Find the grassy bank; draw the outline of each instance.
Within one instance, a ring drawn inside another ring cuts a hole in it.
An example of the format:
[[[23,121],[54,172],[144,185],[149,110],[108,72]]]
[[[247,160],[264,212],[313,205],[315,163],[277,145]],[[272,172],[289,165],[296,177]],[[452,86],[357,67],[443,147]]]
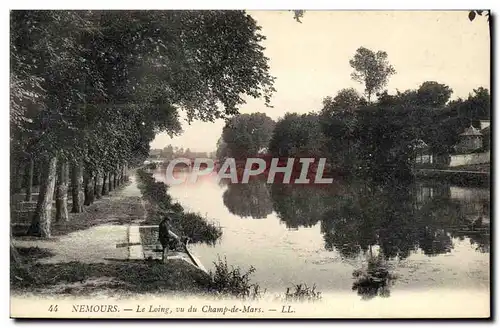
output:
[[[18,248],[18,262],[14,264],[11,258],[11,292],[19,294],[25,293],[46,294],[69,294],[74,295],[103,294],[109,294],[114,296],[126,294],[183,292],[184,293],[203,293],[207,291],[210,283],[209,277],[185,262],[180,260],[172,260],[166,265],[158,261],[121,261],[114,263],[84,263],[75,261],[64,263],[55,263],[47,264],[36,262],[35,258],[50,256],[46,250],[34,248]]]
[[[79,296],[94,295],[123,296],[141,294],[163,294],[210,295],[216,298],[225,298],[230,297],[256,301],[268,293],[257,284],[251,282],[251,276],[256,270],[252,267],[246,272],[237,267],[229,266],[225,260],[220,260],[215,263],[215,270],[208,275],[181,260],[172,260],[166,265],[160,261],[154,260],[121,261],[114,263],[84,263],[76,261],[64,263],[39,263],[37,260],[53,256],[52,252],[42,247],[15,248],[17,262],[11,256],[11,293],[16,294],[67,295]],[[274,295],[277,299],[285,301],[316,301],[321,300],[321,295],[315,289],[304,284],[299,284],[287,289],[285,293]]]
[[[210,222],[199,214],[186,212],[180,204],[173,201],[171,197],[167,192],[168,187],[165,183],[156,181],[151,174],[141,169],[137,170],[138,182],[138,186],[144,198],[148,203],[146,207],[147,211],[147,224],[159,224],[164,217],[168,215],[171,219],[171,225],[175,233],[190,237],[193,243],[201,242],[209,244],[213,244],[222,236],[222,232],[221,228]]]

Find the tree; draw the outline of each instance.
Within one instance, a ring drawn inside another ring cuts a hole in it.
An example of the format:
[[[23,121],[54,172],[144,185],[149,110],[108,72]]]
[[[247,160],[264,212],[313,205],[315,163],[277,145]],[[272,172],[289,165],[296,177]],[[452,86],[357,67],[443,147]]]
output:
[[[387,52],[381,51],[377,51],[376,53],[371,50],[364,47],[357,48],[354,58],[349,61],[351,66],[354,70],[351,74],[352,79],[365,85],[365,93],[369,102],[370,102],[372,94],[381,90],[387,83],[390,76],[396,73],[396,72],[393,66],[389,64]]]
[[[230,154],[226,142],[224,142],[222,135],[218,140],[216,146],[216,150],[215,155],[216,159],[217,159],[224,162],[225,158],[230,157]]]
[[[235,157],[242,158],[253,156],[258,154],[259,150],[265,147],[268,147],[273,131],[275,123],[270,117],[263,113],[253,113],[251,114],[243,114],[235,116],[228,121],[223,129],[222,135],[223,141],[226,145],[227,149],[226,151]]]
[[[433,107],[434,108],[443,107],[449,100],[453,91],[451,88],[444,84],[439,83],[434,81],[427,81],[422,83],[416,93],[418,105],[423,106]]]
[[[282,157],[295,157],[308,156],[312,157],[319,156],[322,150],[323,136],[320,124],[320,117],[316,114],[312,113],[306,114],[286,113],[284,117],[277,122],[273,132],[272,137],[269,143],[269,150],[272,155]]]
[[[323,107],[322,111],[327,111],[331,112],[336,111],[344,111],[353,112],[362,105],[366,104],[366,102],[362,96],[353,88],[344,88],[346,89],[341,89],[333,99],[330,97],[326,97],[323,101]]]
[[[44,167],[42,186],[30,233],[50,237],[50,212],[48,208],[55,186],[57,166],[58,161],[75,165],[83,164],[85,204],[91,203],[97,181],[112,182],[108,187],[118,185],[124,168],[138,163],[148,155],[150,142],[157,132],[180,133],[179,110],[186,110],[188,120],[198,119],[208,121],[236,114],[246,96],[257,97],[263,96],[268,104],[273,90],[273,78],[269,75],[267,61],[260,43],[263,38],[255,21],[243,11],[14,11],[11,15],[11,38],[12,104],[11,128],[14,132],[11,145],[19,160],[26,153],[36,155],[36,166]],[[80,190],[80,170],[74,170],[77,174],[72,188]]]
[[[329,162],[338,170],[347,172],[352,169],[353,151],[352,146],[354,142],[353,135],[354,128],[356,124],[356,111],[366,105],[366,100],[353,88],[340,90],[334,98],[328,97],[323,100],[323,107],[320,113],[320,123],[324,138],[324,145],[326,154],[329,158]]]
[[[173,159],[174,150],[171,144],[167,146],[162,149],[161,154],[162,157],[170,160]]]
[[[483,87],[479,87],[476,89],[474,89],[472,93],[468,96],[466,103],[467,103],[467,112],[466,116],[468,116],[473,119],[490,119],[491,103],[491,99],[490,94],[488,89]]]

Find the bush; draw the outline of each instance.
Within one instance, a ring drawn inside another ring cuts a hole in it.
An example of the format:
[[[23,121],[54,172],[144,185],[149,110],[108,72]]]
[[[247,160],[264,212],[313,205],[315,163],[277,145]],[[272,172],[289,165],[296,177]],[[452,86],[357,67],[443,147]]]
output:
[[[215,272],[210,271],[212,282],[210,286],[210,292],[218,294],[222,296],[230,296],[248,299],[249,298],[254,299],[259,298],[262,294],[258,285],[250,283],[250,275],[255,272],[255,269],[252,265],[247,272],[243,273],[240,268],[231,266],[230,269],[225,258],[223,262],[219,257],[218,262],[214,262],[215,268]]]

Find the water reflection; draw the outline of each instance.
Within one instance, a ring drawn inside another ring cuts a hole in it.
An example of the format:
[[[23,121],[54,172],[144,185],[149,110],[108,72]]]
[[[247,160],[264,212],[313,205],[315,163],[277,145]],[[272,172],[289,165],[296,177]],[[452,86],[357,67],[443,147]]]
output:
[[[265,180],[257,179],[250,179],[248,184],[231,183],[225,180],[221,180],[221,184],[225,184],[227,187],[223,194],[223,200],[224,204],[231,213],[243,217],[250,217],[256,219],[263,219],[273,212],[273,204]]]
[[[341,290],[354,292],[364,299],[389,296],[397,286],[398,293],[413,288],[424,290],[435,289],[449,290],[458,286],[480,290],[488,288],[489,274],[487,254],[490,248],[490,193],[488,188],[465,188],[442,183],[417,183],[409,186],[393,185],[369,185],[362,181],[341,182],[326,186],[268,184],[264,181],[253,180],[247,185],[222,183],[221,187],[213,179],[206,179],[194,186],[189,184],[170,187],[171,196],[191,210],[203,213],[218,220],[224,230],[222,241],[213,247],[196,246],[195,253],[208,265],[219,256],[226,256],[232,264],[242,267],[253,265],[257,268],[254,278],[263,288],[283,292],[288,285],[299,283],[316,284],[322,292]],[[255,218],[261,220],[237,219],[242,218]]]
[[[364,267],[353,272],[353,276],[355,280],[352,287],[352,290],[357,292],[364,300],[368,300],[377,296],[384,297],[390,297],[390,288],[396,278],[396,276],[390,272],[390,266],[381,254],[375,255],[371,254],[368,258],[367,267]]]
[[[271,196],[274,206],[274,210],[281,221],[285,223],[288,228],[296,229],[300,227],[311,227],[318,223],[324,213],[328,208],[327,204],[328,198],[328,189],[312,186],[301,186],[286,184],[270,184]]]
[[[409,186],[395,185],[378,186],[368,185],[363,182],[354,182],[322,188],[309,186],[275,184],[255,183],[251,185],[230,185],[224,196],[224,203],[231,212],[242,216],[263,217],[273,210],[281,221],[289,228],[299,229],[315,226],[319,221],[326,250],[336,251],[345,259],[357,259],[361,256],[367,264],[367,268],[354,270],[355,281],[352,288],[366,300],[375,296],[389,296],[390,283],[394,278],[386,264],[391,260],[404,260],[413,253],[420,252],[427,256],[435,256],[450,253],[454,247],[454,239],[463,240],[467,237],[478,252],[489,252],[490,246],[490,201],[488,189],[461,188],[444,184],[417,183]],[[375,257],[372,253],[372,247],[377,247],[378,253]],[[258,212],[256,204],[263,204],[262,212]]]

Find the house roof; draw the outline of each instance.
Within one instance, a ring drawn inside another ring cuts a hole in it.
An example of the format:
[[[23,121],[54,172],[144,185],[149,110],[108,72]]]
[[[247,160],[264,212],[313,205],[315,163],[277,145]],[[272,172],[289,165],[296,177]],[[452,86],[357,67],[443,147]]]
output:
[[[426,148],[429,146],[421,139],[415,139],[411,141],[414,148],[415,149],[421,149]]]
[[[491,127],[489,126],[485,128],[480,131],[483,135],[490,134],[491,132]]]
[[[459,135],[461,136],[482,136],[482,134],[479,130],[475,128],[471,125],[467,129],[466,128],[464,132]]]

